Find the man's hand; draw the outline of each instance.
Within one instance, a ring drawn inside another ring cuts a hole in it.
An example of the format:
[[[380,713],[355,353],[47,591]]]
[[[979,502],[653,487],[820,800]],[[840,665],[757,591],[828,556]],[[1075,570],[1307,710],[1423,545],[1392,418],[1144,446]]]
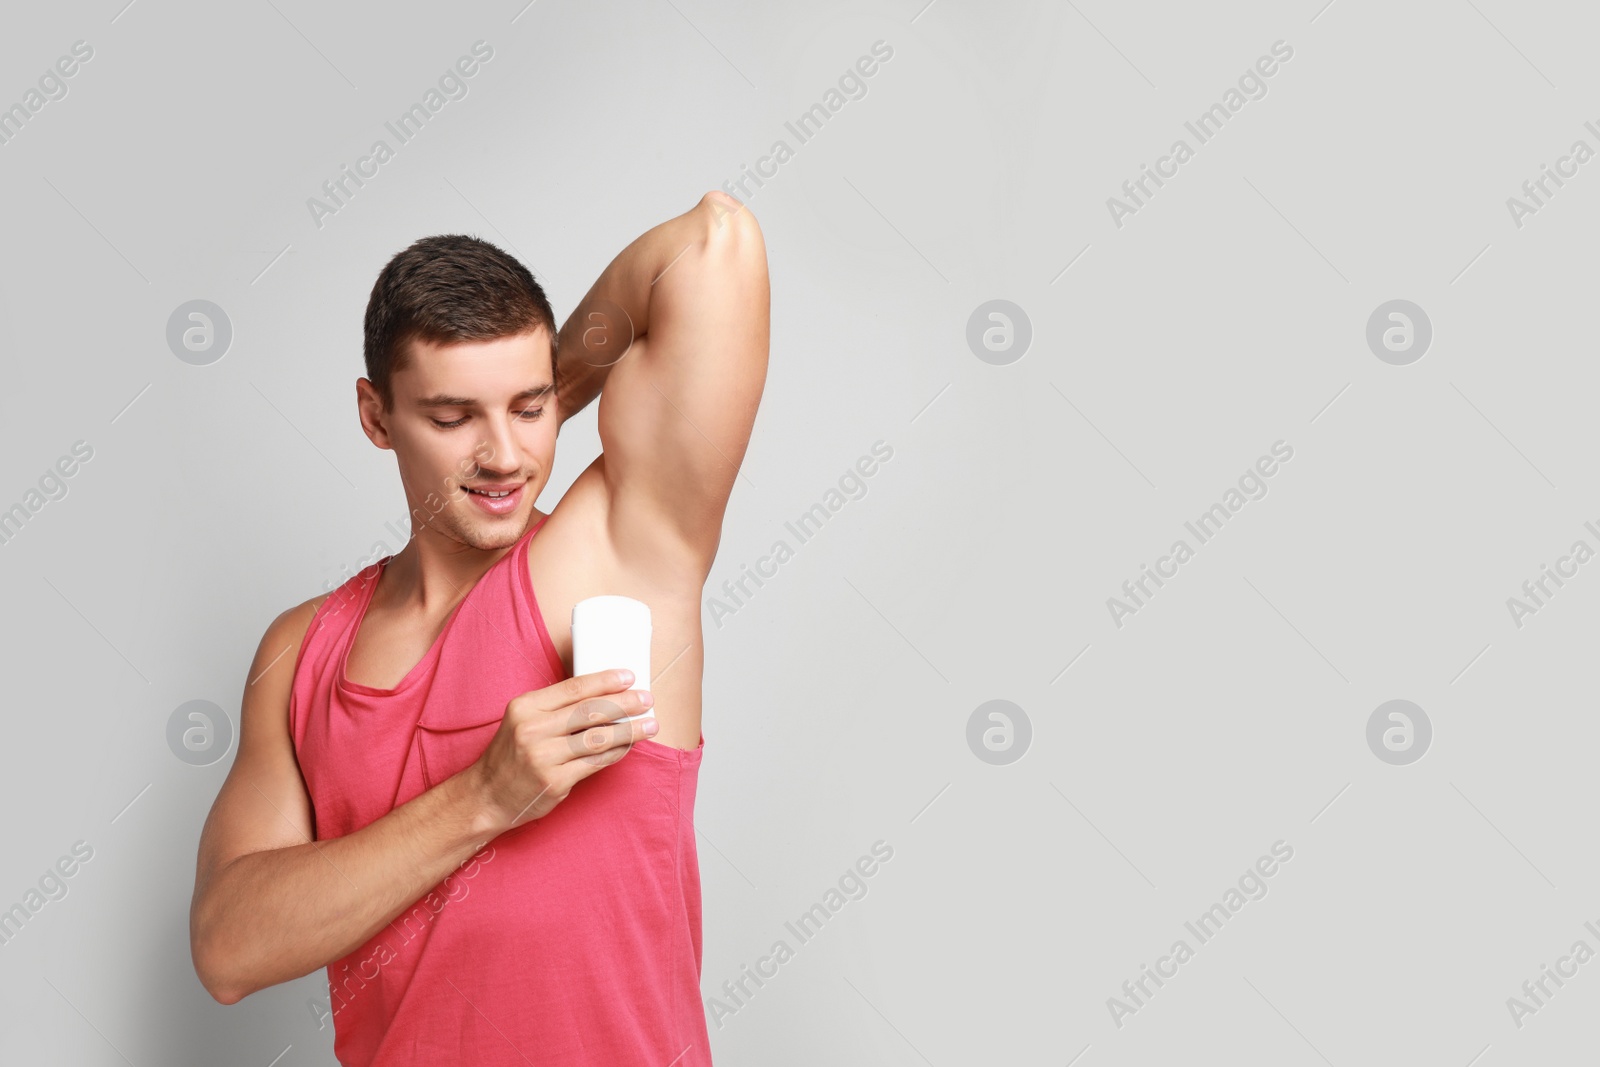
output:
[[[631,672],[606,670],[572,677],[552,685],[511,698],[499,728],[482,756],[465,772],[475,780],[485,812],[487,836],[494,836],[544,816],[566,798],[577,782],[622,759],[636,742],[657,733],[658,725],[654,717],[616,724],[615,719],[642,713],[653,703],[648,691],[623,691],[634,682]]]

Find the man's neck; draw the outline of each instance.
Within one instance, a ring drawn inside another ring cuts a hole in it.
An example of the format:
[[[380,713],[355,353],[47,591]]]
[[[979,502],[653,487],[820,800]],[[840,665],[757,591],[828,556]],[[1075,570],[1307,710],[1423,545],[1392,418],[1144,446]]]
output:
[[[430,617],[446,615],[461,601],[482,576],[545,516],[534,510],[528,523],[511,543],[499,547],[480,549],[443,535],[424,530],[414,535],[384,567],[386,577],[374,595],[382,598],[387,608]]]

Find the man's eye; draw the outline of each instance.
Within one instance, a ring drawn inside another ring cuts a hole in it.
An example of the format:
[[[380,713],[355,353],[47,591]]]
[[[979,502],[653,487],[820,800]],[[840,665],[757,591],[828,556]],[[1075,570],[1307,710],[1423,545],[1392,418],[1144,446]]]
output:
[[[518,413],[518,417],[524,421],[535,421],[543,415],[543,407],[532,409],[527,409]],[[446,429],[459,427],[465,423],[468,417],[464,417],[448,422],[432,419],[436,426]]]

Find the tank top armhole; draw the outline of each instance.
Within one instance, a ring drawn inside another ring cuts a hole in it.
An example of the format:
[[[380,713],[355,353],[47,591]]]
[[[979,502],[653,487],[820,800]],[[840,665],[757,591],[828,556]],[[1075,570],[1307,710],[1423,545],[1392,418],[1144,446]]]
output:
[[[301,711],[298,698],[300,687],[299,683],[301,666],[312,638],[315,627],[323,616],[328,604],[339,594],[337,589],[326,596],[316,609],[301,636],[290,680],[290,689],[288,703],[288,723],[292,745],[298,761],[299,749],[299,726],[298,719]]]
[[[566,668],[553,643],[530,573],[530,552],[531,542],[551,516],[546,515],[518,544],[513,566],[517,573],[515,579],[527,600],[539,641],[544,652],[554,680],[561,680],[568,676]]]

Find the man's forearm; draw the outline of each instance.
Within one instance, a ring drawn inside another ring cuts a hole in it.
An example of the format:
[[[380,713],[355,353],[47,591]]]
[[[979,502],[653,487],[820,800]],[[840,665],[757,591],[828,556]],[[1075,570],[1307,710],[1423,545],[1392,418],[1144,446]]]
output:
[[[485,813],[474,765],[346,837],[245,854],[229,863],[198,889],[190,928],[196,967],[208,990],[223,1003],[232,1003],[255,991],[305,975],[355,950],[468,859],[497,832]]]
[[[705,241],[709,232],[738,207],[704,197],[694,208],[654,227],[633,241],[608,265],[559,331],[557,371],[562,422],[579,412],[599,395],[611,367],[623,358],[633,339],[647,332],[650,320],[650,300],[655,281],[689,248]]]

